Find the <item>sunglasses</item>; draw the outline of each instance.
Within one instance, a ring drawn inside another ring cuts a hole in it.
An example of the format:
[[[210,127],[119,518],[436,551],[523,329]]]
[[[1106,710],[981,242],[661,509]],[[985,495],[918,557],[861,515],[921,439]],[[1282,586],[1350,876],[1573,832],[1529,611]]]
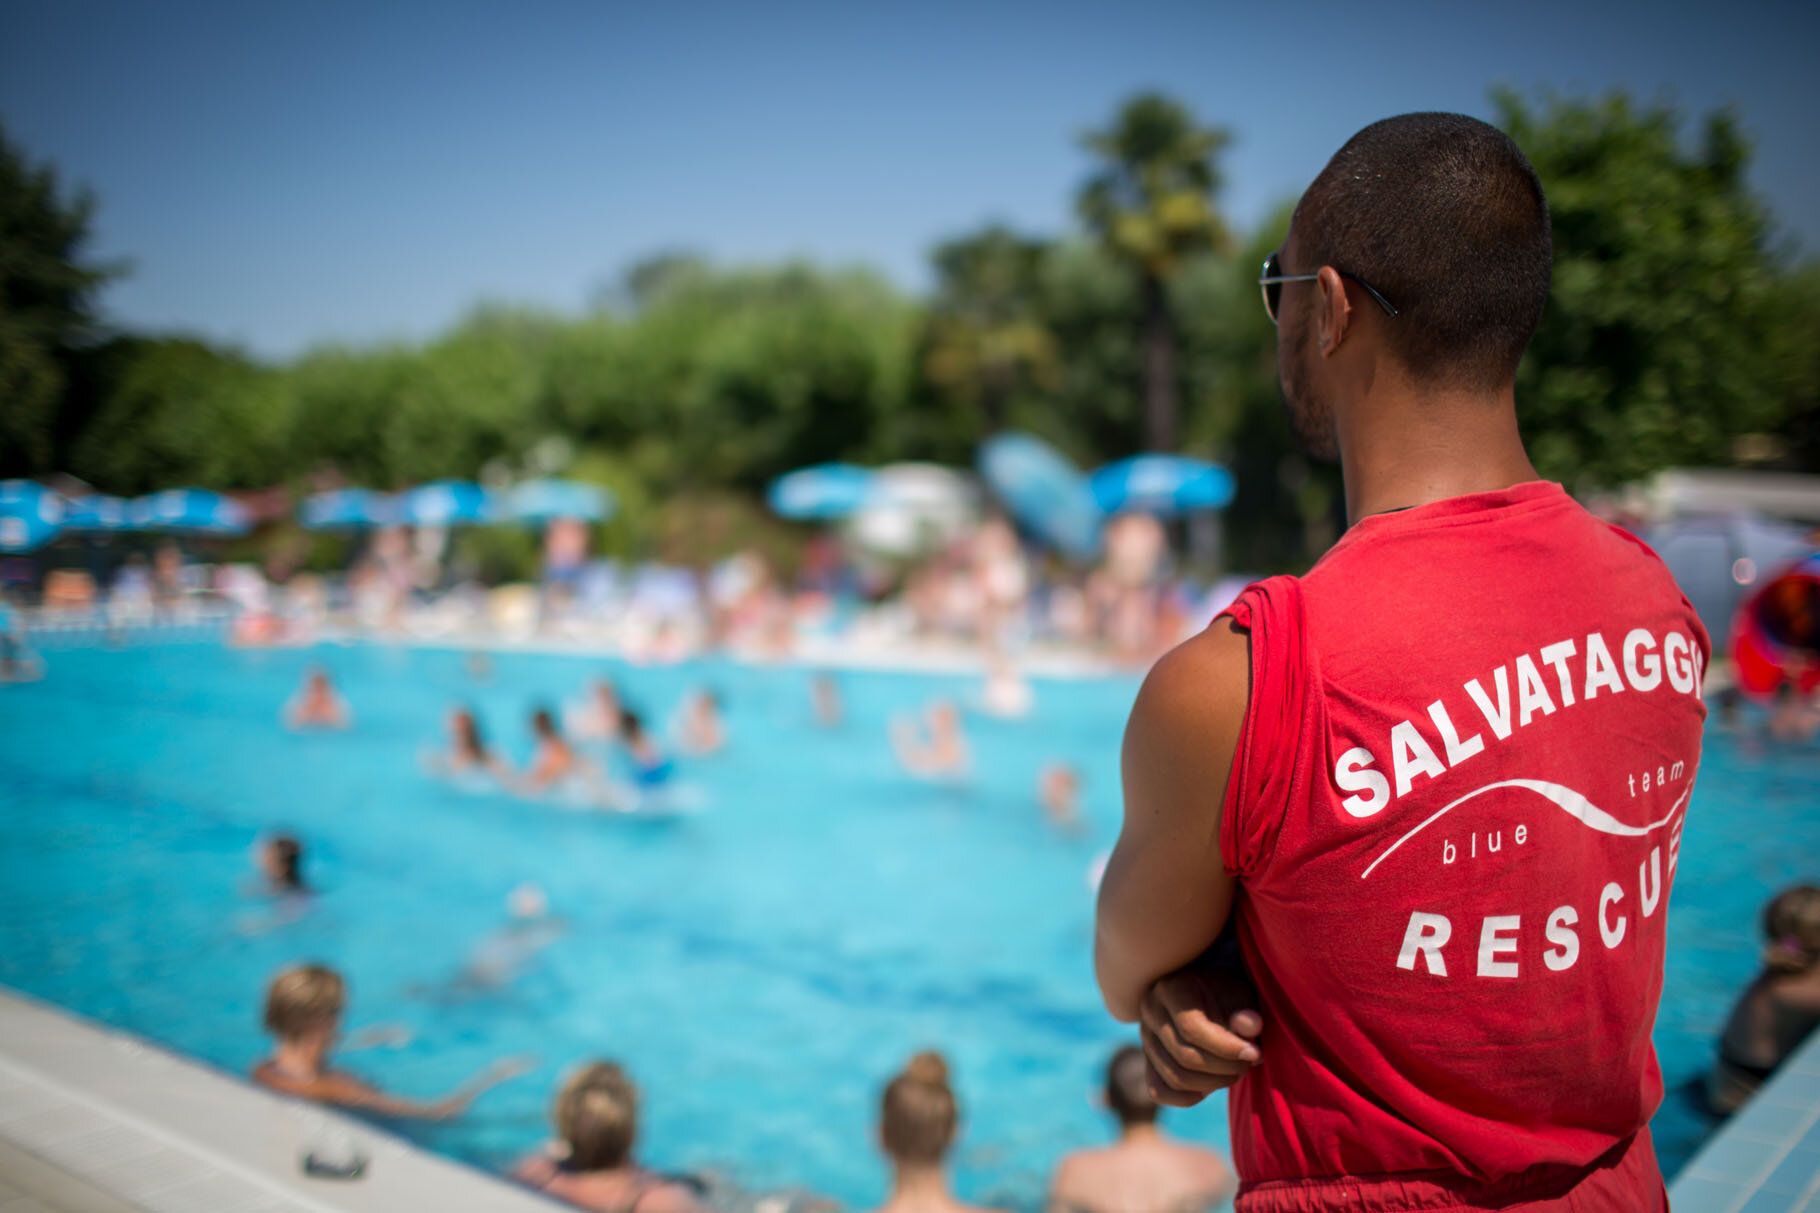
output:
[[[1278,320],[1282,284],[1292,282],[1315,281],[1319,274],[1283,274],[1279,252],[1272,252],[1265,260],[1258,280],[1266,312],[1274,326]],[[1396,317],[1399,311],[1378,290],[1356,275],[1344,270],[1335,270],[1344,278],[1349,279],[1362,288],[1384,311],[1388,317]]]

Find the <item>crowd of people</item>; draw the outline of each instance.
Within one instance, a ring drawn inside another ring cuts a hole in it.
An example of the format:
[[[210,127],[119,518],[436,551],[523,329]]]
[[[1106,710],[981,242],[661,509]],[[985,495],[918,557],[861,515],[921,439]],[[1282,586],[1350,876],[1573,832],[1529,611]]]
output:
[[[513,1178],[579,1208],[604,1213],[696,1213],[707,1208],[701,1180],[652,1168],[638,1158],[640,1091],[624,1067],[613,1060],[590,1060],[573,1068],[551,1101],[552,1139],[513,1168]],[[1117,1127],[1112,1144],[1071,1152],[1059,1162],[1049,1186],[1048,1207],[1055,1213],[1185,1213],[1214,1207],[1231,1195],[1237,1183],[1217,1153],[1170,1137],[1161,1131],[1141,1049],[1127,1044],[1114,1052],[1106,1066],[1101,1102]],[[444,1120],[461,1116],[482,1093],[526,1071],[527,1062],[513,1057],[489,1065],[441,1099],[412,1099],[385,1091],[334,1065],[347,999],[347,984],[337,972],[321,965],[303,964],[284,970],[272,980],[265,999],[264,1025],[275,1041],[272,1053],[253,1068],[254,1081],[282,1094],[388,1119]],[[890,1189],[880,1213],[981,1213],[955,1196],[947,1165],[961,1128],[961,1107],[944,1057],[928,1051],[917,1054],[882,1087],[876,1137],[890,1169]],[[386,1039],[383,1033],[339,1043],[343,1052]]]
[[[532,749],[521,767],[493,747],[474,708],[463,704],[449,709],[444,743],[422,756],[426,772],[438,778],[480,782],[514,796],[552,800],[563,808],[655,812],[683,761],[714,756],[730,743],[723,695],[707,686],[683,694],[660,738],[610,678],[599,677],[563,708],[539,704],[527,714]],[[263,1025],[275,1040],[273,1052],[253,1069],[254,1081],[281,1093],[384,1119],[444,1120],[460,1115],[484,1092],[525,1072],[525,1058],[503,1058],[440,1098],[410,1098],[381,1089],[339,1067],[335,1055],[409,1040],[409,1032],[387,1026],[341,1037],[348,987],[339,973],[319,964],[300,964],[278,974],[267,991]],[[681,1213],[704,1206],[699,1182],[649,1169],[636,1160],[639,1091],[620,1063],[601,1059],[577,1066],[553,1098],[553,1141],[513,1170],[516,1179],[583,1208],[623,1213]],[[1164,1137],[1156,1125],[1158,1106],[1146,1095],[1142,1053],[1126,1047],[1108,1063],[1104,1101],[1121,1128],[1115,1145],[1066,1158],[1055,1177],[1054,1207],[1081,1213],[1174,1213],[1215,1204],[1231,1192],[1232,1177],[1216,1154]],[[948,1183],[944,1162],[959,1130],[959,1105],[940,1056],[918,1054],[885,1088],[878,1132],[894,1178],[888,1207],[910,1213],[962,1213]],[[509,900],[509,926],[479,948],[461,972],[434,990],[414,988],[417,994],[439,996],[502,988],[563,929],[535,886],[521,886]],[[946,786],[967,781],[974,767],[962,712],[956,700],[942,699],[891,721],[887,737],[904,776]],[[305,872],[305,843],[292,833],[264,838],[255,855],[262,888],[275,907],[249,927],[264,932],[296,920],[316,894]],[[326,667],[310,666],[279,717],[291,731],[334,732],[356,728],[356,712]],[[1055,759],[1042,767],[1034,792],[1042,817],[1062,835],[1083,833],[1080,772],[1069,762]],[[1035,691],[1010,662],[993,663],[971,708],[1004,716],[1021,716],[1033,708]],[[809,680],[811,718],[823,729],[841,725],[848,711],[837,676],[824,670]],[[491,680],[491,659],[477,651],[466,662],[477,684]]]

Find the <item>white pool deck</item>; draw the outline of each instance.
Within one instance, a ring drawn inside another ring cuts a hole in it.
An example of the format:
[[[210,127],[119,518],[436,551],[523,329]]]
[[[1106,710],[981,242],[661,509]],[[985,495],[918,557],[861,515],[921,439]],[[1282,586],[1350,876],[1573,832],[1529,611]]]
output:
[[[493,1177],[430,1154],[360,1122],[291,1101],[116,1031],[112,1031],[15,993],[0,990],[0,1213],[127,1213],[394,1213],[408,1209],[453,1213],[549,1213],[564,1207]],[[299,1166],[306,1152],[354,1143],[367,1160],[360,1179],[311,1179]]]
[[[1691,1159],[1671,1186],[1671,1202],[1675,1213],[1820,1213],[1820,1034],[1818,1030],[1775,1074],[1769,1083]]]

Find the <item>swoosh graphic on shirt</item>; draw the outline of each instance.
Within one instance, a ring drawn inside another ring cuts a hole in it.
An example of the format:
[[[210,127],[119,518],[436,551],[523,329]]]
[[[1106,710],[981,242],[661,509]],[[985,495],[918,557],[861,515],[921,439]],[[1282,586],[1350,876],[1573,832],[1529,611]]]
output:
[[[1409,840],[1455,808],[1490,791],[1505,788],[1521,788],[1540,795],[1591,829],[1610,835],[1625,837],[1642,837],[1665,826],[1679,810],[1691,791],[1692,780],[1691,773],[1687,786],[1664,817],[1643,827],[1630,826],[1594,805],[1581,794],[1566,786],[1540,780],[1514,779],[1495,782],[1466,793],[1438,810],[1406,833],[1381,854],[1361,873],[1361,880],[1367,878],[1376,867]]]

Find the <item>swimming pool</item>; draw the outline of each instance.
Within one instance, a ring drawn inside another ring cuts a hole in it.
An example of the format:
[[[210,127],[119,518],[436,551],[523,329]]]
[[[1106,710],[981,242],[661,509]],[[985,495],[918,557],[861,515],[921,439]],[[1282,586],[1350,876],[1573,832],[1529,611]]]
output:
[[[716,1172],[755,1188],[804,1187],[862,1207],[885,1193],[872,1130],[880,1085],[913,1049],[934,1045],[949,1054],[966,1117],[956,1176],[968,1198],[1032,1208],[1058,1155],[1107,1134],[1092,1098],[1101,1064],[1123,1033],[1103,1014],[1091,979],[1089,867],[1117,830],[1116,744],[1135,678],[1040,681],[1034,715],[1016,723],[969,715],[978,774],[966,790],[924,786],[895,772],[886,735],[888,719],[944,695],[972,699],[975,680],[931,675],[843,672],[846,722],[830,732],[813,724],[806,670],[708,661],[654,669],[553,655],[498,654],[480,681],[459,652],[364,645],[256,653],[194,643],[52,650],[46,682],[0,689],[0,775],[7,838],[0,846],[0,981],[242,1074],[263,1053],[259,1000],[272,972],[304,958],[333,963],[352,981],[350,1026],[403,1021],[416,1030],[408,1046],[349,1056],[348,1066],[407,1094],[439,1094],[500,1054],[534,1053],[538,1069],[483,1098],[463,1121],[409,1131],[432,1149],[496,1168],[544,1139],[549,1095],[563,1070],[586,1056],[621,1058],[646,1091],[643,1156],[655,1166]],[[1802,876],[1820,849],[1816,752],[1777,750],[1710,735],[1674,890],[1668,984],[1657,1036],[1671,1093],[1655,1126],[1671,1174],[1707,1127],[1671,1089],[1700,1074],[1733,993],[1755,971],[1757,910],[1769,890]],[[723,754],[682,765],[701,812],[669,823],[578,813],[431,781],[419,766],[452,703],[472,704],[508,756],[524,759],[530,708],[573,700],[601,672],[660,723],[688,689],[711,685],[726,696],[732,741]],[[534,880],[569,928],[501,991],[462,994],[448,981],[504,921],[509,890]],[[281,923],[249,888],[253,841],[277,826],[306,838],[317,902],[298,922]],[[329,667],[357,714],[349,735],[296,736],[278,726],[279,710],[312,662]],[[1090,830],[1074,839],[1049,829],[1034,802],[1038,770],[1059,757],[1082,768]],[[1225,1146],[1224,1101],[1172,1118],[1181,1134]]]

